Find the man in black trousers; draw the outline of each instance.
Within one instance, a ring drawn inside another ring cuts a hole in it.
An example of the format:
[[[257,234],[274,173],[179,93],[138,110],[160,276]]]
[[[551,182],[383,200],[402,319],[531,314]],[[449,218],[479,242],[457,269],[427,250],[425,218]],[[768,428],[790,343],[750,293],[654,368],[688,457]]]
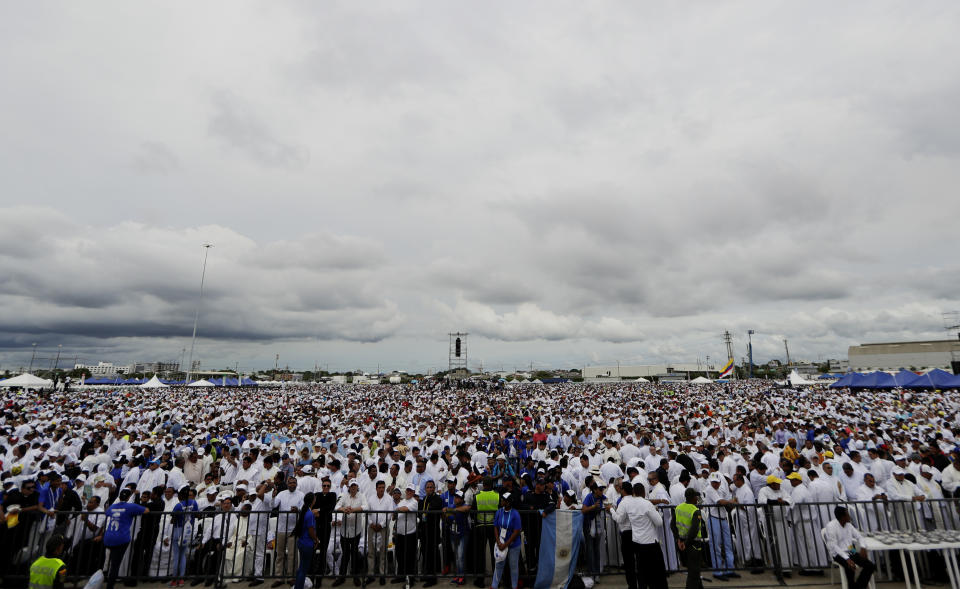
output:
[[[420,500],[419,511],[421,516],[420,531],[422,558],[422,578],[425,588],[437,585],[437,574],[440,564],[439,546],[441,513],[443,508],[443,500],[435,493],[436,487],[434,481],[427,481],[425,485],[425,496]]]

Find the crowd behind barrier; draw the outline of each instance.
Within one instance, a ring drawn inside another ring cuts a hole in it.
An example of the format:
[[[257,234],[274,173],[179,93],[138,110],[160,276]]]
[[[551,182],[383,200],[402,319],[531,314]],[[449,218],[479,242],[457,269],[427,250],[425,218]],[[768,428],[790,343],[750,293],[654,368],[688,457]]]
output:
[[[630,589],[637,589],[637,575],[685,568],[682,555],[695,554],[712,576],[726,580],[745,570],[813,574],[831,563],[820,535],[836,504],[850,505],[854,524],[864,531],[956,529],[960,471],[960,398],[950,392],[793,390],[758,381],[690,385],[634,383],[509,386],[497,381],[470,381],[465,389],[444,380],[410,385],[302,385],[254,390],[88,389],[73,391],[2,391],[0,418],[0,571],[5,586],[26,582],[27,567],[43,552],[60,551],[71,580],[104,570],[108,589],[119,579],[162,579],[174,586],[245,581],[251,585],[375,583],[397,580],[435,585],[437,577],[485,586],[559,573],[568,559],[586,582],[605,574],[623,574]],[[677,551],[674,526],[690,531],[690,502],[700,496],[703,534]],[[934,553],[920,559],[933,578],[941,568]],[[878,558],[888,576],[902,574],[891,559]],[[48,572],[61,559],[44,554],[39,567]],[[494,535],[502,523],[510,534]]]
[[[495,563],[492,525],[479,523],[477,510],[466,510],[461,518],[449,510],[399,513],[395,510],[348,513],[315,508],[318,541],[305,572],[315,587],[324,579],[351,580],[355,586],[447,578],[460,585],[474,582],[487,588]],[[147,513],[133,519],[129,543],[118,566],[118,580],[209,586],[228,583],[293,582],[300,565],[301,554],[294,547],[296,539],[277,530],[283,517],[294,521],[298,514],[232,508],[229,498],[209,511]],[[960,530],[960,500],[890,501],[785,504],[699,505],[708,529],[702,571],[742,571],[784,573],[827,569],[833,562],[821,535],[838,504],[846,506],[860,532],[887,531]],[[104,511],[65,512],[19,522],[16,527],[0,530],[0,543],[4,550],[4,587],[26,586],[28,565],[42,554],[44,545],[54,534],[65,537],[66,549],[60,558],[68,564],[68,582],[81,584],[97,570],[108,571],[113,551],[104,546],[103,534],[108,522]],[[624,574],[624,541],[613,505],[584,529],[577,571],[587,577]],[[581,503],[553,510],[517,509],[522,525],[519,577],[530,586],[542,561],[539,553],[542,518],[551,513],[560,518],[565,510],[581,510]],[[660,507],[659,547],[668,573],[685,569],[670,527],[675,507]],[[590,545],[599,548],[592,556]]]

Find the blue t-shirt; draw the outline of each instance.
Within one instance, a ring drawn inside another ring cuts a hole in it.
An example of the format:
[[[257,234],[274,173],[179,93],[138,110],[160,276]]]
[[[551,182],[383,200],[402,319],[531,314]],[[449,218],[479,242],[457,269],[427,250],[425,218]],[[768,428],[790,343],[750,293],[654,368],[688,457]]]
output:
[[[509,538],[514,530],[521,530],[521,522],[519,514],[514,508],[508,511],[501,508],[496,512],[494,525],[502,530],[505,529],[507,530],[505,537]],[[509,548],[518,548],[521,544],[521,536],[519,533],[511,544],[510,542]]]
[[[595,504],[604,502],[605,498],[601,494],[600,498],[595,497],[594,492],[589,492],[583,501],[583,507],[589,507],[595,505]],[[597,509],[583,514],[583,525],[586,526],[594,520],[600,512]]]
[[[189,515],[190,512],[199,512],[199,508],[198,504],[195,500],[189,499],[187,501],[178,503],[172,510],[174,514],[172,522],[174,527],[183,527],[187,521],[192,523],[193,519],[193,515]],[[179,512],[186,512],[184,513],[177,513]]]
[[[309,549],[314,547],[314,542],[309,533],[309,528],[315,528],[315,517],[312,510],[307,510],[304,514],[303,524],[301,533],[298,539],[298,547]]]
[[[453,538],[458,540],[464,537],[468,531],[468,523],[467,514],[464,512],[455,512],[448,516],[448,524],[451,535]]]
[[[116,503],[106,509],[107,520],[106,529],[103,540],[105,546],[112,547],[128,543],[131,541],[131,527],[133,518],[144,513],[147,509],[139,504],[123,502],[124,503]]]

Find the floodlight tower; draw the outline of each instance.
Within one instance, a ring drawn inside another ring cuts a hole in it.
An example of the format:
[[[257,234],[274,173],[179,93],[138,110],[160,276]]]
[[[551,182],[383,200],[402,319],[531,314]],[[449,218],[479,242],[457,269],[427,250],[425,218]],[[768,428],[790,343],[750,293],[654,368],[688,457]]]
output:
[[[209,250],[213,245],[209,243],[205,243],[201,245],[204,249],[204,257],[201,276],[200,289],[194,324],[190,350],[188,369],[186,376],[185,385],[189,384],[190,379],[193,366],[193,357],[200,310],[201,308],[205,276],[205,272]]]
[[[468,367],[467,342],[468,333],[458,332],[448,333],[449,339],[448,369],[450,372],[459,371],[466,371]]]

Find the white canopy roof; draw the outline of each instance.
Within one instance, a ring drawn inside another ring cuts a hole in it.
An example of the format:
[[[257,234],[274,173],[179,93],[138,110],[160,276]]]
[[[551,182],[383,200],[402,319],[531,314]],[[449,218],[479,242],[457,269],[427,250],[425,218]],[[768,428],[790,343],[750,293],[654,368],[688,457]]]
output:
[[[638,377],[635,382],[649,383],[650,381],[642,377]]]
[[[149,381],[139,386],[142,388],[168,388],[169,385],[164,384],[158,379],[155,374]]]
[[[791,386],[806,385],[811,385],[818,384],[814,381],[808,380],[804,378],[795,370],[792,370],[787,379]]]
[[[712,383],[713,381],[709,379],[702,376],[692,379],[691,383],[696,384],[701,384]]]
[[[191,387],[214,387],[214,384],[204,379],[202,379],[191,383],[186,386]]]
[[[17,387],[38,388],[53,387],[53,381],[41,378],[28,373],[24,373],[15,377],[0,381],[0,387]]]

